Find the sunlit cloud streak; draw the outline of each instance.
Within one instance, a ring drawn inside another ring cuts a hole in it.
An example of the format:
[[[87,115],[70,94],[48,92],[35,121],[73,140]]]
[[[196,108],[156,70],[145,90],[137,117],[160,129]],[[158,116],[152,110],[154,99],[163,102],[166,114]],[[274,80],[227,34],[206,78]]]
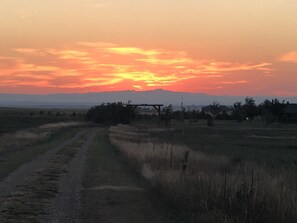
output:
[[[207,60],[202,60],[190,57],[185,51],[175,51],[163,49],[149,49],[134,47],[126,47],[110,43],[94,42],[79,42],[66,47],[56,48],[35,49],[25,48],[11,49],[15,53],[15,57],[11,57],[0,56],[0,86],[11,85],[15,87],[21,87],[27,85],[38,88],[42,87],[46,88],[67,89],[77,89],[77,92],[91,91],[135,89],[140,90],[145,90],[170,86],[183,83],[183,81],[200,78],[213,79],[221,79],[217,83],[221,85],[234,84],[243,84],[248,82],[239,77],[237,80],[228,81],[224,80],[224,77],[240,71],[256,71],[260,74],[269,73],[273,71],[271,63],[264,62],[256,63],[235,63],[223,61]]]
[[[295,51],[291,51],[293,52],[289,52],[284,54],[279,57],[279,61],[284,62],[286,62],[297,63],[297,52]]]
[[[245,84],[249,82],[245,80],[239,80],[237,81],[226,81],[218,82],[219,84],[228,85],[241,84]]]

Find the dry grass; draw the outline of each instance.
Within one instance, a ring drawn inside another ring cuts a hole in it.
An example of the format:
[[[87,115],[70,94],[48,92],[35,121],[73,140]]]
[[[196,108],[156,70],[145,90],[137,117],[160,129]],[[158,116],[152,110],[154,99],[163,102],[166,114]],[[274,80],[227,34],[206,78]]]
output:
[[[70,162],[77,152],[85,143],[83,139],[88,136],[85,134],[71,144],[64,147],[55,154],[46,164],[36,171],[36,173],[32,176],[27,178],[24,184],[18,186],[18,190],[9,196],[0,206],[0,222],[9,222],[13,223],[24,222],[44,222],[43,218],[48,215],[49,208],[58,192],[59,186],[59,180],[62,174],[66,172],[66,165]]]
[[[80,122],[59,122],[57,123],[51,123],[40,126],[39,129],[53,129],[57,128],[72,127],[79,126],[83,124]]]
[[[27,130],[22,130],[15,133],[7,134],[2,135],[0,138],[0,152],[4,153],[5,152],[9,151],[13,151],[18,148],[25,146],[30,146],[36,144],[37,142],[44,141],[48,139],[52,136],[53,132],[51,131],[38,131],[35,129],[29,129]]]
[[[31,128],[17,131],[18,132],[8,133],[4,134],[0,136],[0,152],[3,153],[7,151],[12,151],[19,148],[26,146],[31,146],[39,142],[44,141],[52,137],[55,132],[62,128],[71,127],[82,125],[82,123],[78,122],[60,122],[62,123],[58,123],[46,124],[35,128]]]
[[[122,125],[110,128],[110,141],[130,160],[131,164],[137,168],[139,172],[155,186],[166,201],[175,208],[192,216],[198,213],[209,213],[213,222],[249,222],[290,223],[297,222],[297,208],[296,173],[292,173],[281,171],[277,173],[272,173],[263,167],[251,162],[247,162],[243,163],[240,159],[234,159],[224,156],[208,155],[195,151],[191,151],[188,147],[181,145],[174,145],[166,143],[161,143],[154,139],[150,138],[148,133],[143,130],[139,131],[136,127]]]

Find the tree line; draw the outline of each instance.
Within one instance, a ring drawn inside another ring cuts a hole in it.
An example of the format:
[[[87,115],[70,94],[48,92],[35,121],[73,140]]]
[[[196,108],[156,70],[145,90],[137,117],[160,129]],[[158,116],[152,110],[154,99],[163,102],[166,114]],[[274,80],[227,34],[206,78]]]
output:
[[[287,119],[285,112],[286,103],[277,99],[268,99],[264,100],[261,104],[257,105],[255,101],[252,97],[248,97],[242,102],[236,102],[231,106],[222,105],[216,101],[209,105],[204,107],[200,110],[192,110],[186,111],[185,109],[182,111],[176,111],[172,112],[172,118],[177,118],[183,116],[184,119],[194,120],[195,119],[207,119],[210,117],[214,119],[221,120],[234,120],[241,121],[248,120],[253,121],[256,117],[267,122],[285,122]]]
[[[161,121],[168,124],[172,118],[177,120],[182,119],[193,120],[202,119],[227,120],[234,120],[241,121],[248,120],[253,121],[256,117],[267,122],[267,123],[280,122],[286,122],[287,118],[285,114],[285,109],[286,105],[285,101],[281,101],[278,99],[267,99],[258,106],[252,97],[248,97],[242,102],[236,102],[231,106],[222,105],[216,101],[209,105],[204,107],[200,110],[187,110],[184,108],[181,110],[174,111],[172,105],[167,106],[162,109]],[[86,117],[88,121],[92,121],[103,124],[115,124],[120,123],[127,124],[136,117],[139,119],[157,119],[157,115],[142,115],[141,113],[136,115],[135,110],[130,106],[121,102],[116,103],[102,103],[101,105],[95,106],[88,110]]]
[[[91,121],[102,124],[116,124],[120,123],[127,124],[129,123],[132,118],[133,120],[134,114],[135,114],[133,109],[129,106],[128,105],[121,102],[117,102],[119,103],[102,103],[101,105],[95,106],[91,108],[87,111],[86,117],[87,121]]]

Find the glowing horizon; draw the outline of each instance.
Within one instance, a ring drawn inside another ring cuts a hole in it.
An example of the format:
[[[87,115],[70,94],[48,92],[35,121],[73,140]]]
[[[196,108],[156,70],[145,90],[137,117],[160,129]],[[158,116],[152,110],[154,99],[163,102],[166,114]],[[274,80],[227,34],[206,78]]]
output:
[[[126,90],[151,90],[159,88],[166,90],[231,95],[252,95],[297,96],[297,44],[295,40],[297,36],[297,21],[293,20],[297,3],[290,1],[286,4],[279,0],[259,3],[255,0],[249,2],[232,0],[227,2],[212,0],[208,2],[199,2],[192,0],[185,3],[178,0],[169,1],[145,0],[138,1],[124,0],[120,2],[103,0],[88,0],[83,3],[78,0],[52,1],[46,4],[35,0],[27,0],[26,4],[20,0],[13,0],[0,3],[0,24],[3,30],[0,35],[0,93],[21,93],[32,94],[96,92]]]

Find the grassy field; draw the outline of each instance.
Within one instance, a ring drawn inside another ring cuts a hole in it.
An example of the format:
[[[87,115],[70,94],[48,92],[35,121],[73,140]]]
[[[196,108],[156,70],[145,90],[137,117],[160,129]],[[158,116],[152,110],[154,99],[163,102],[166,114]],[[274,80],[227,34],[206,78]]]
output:
[[[261,165],[268,166],[275,169],[284,168],[295,170],[297,169],[297,125],[289,124],[274,124],[268,125],[262,122],[247,122],[239,123],[235,121],[216,121],[214,127],[208,127],[205,121],[200,121],[200,122],[189,124],[184,124],[184,129],[185,133],[183,135],[183,128],[178,122],[171,126],[175,129],[172,131],[163,131],[153,134],[163,141],[175,144],[181,144],[189,146],[190,149],[194,151],[200,151],[212,155],[223,155],[238,161],[251,161],[256,162]]]
[[[42,141],[40,141],[35,144],[27,146],[25,145],[21,147],[13,149],[13,150],[0,153],[1,154],[0,163],[0,179],[2,179],[21,165],[32,160],[38,156],[42,154],[48,150],[53,148],[57,146],[66,139],[71,138],[77,132],[77,128],[65,128],[59,130],[52,135],[52,137]]]
[[[268,125],[258,122],[245,122],[241,123],[229,121],[215,122],[214,126],[208,127],[204,121],[188,124],[172,123],[171,128],[148,127],[147,125],[124,126],[112,127],[110,131],[110,141],[129,159],[131,164],[152,183],[163,198],[170,206],[187,216],[185,222],[196,222],[198,217],[205,216],[205,222],[247,222],[292,223],[297,221],[297,192],[296,188],[297,180],[297,129],[296,125]]]
[[[72,116],[70,110],[59,110],[60,113],[66,113],[63,116],[47,115],[49,111],[53,114],[58,111],[52,109],[47,111],[40,112],[40,109],[30,109],[8,108],[0,108],[0,179],[4,178],[11,172],[21,165],[31,160],[50,149],[57,146],[62,142],[74,135],[82,119],[81,115]]]
[[[152,123],[134,123],[134,125],[121,125],[110,127],[109,132],[102,127],[99,131],[87,153],[84,176],[82,180],[82,222],[93,222],[99,219],[103,222],[192,222],[213,223],[217,222],[228,223],[297,223],[297,125],[289,124],[267,124],[260,122],[215,121],[214,126],[208,127],[205,120],[191,123],[172,122],[170,127],[153,125]],[[58,146],[75,135],[82,124],[78,122],[83,116],[59,115],[46,115],[34,110],[34,115],[29,115],[33,110],[0,110],[0,129],[3,133],[0,137],[0,180],[17,168],[49,150]],[[66,146],[61,149],[62,154],[58,153],[45,171],[46,175],[54,164],[62,170],[74,156],[73,146]],[[24,190],[39,182],[43,182],[42,173],[25,185]],[[25,199],[34,199],[36,187]],[[13,211],[14,201],[6,206]],[[126,160],[119,156],[119,152],[126,157]],[[176,211],[179,215],[173,215],[172,210]],[[53,188],[57,189],[58,179]],[[59,159],[65,155],[65,159]]]
[[[100,222],[111,223],[116,222],[147,223],[176,222],[172,215],[164,207],[152,193],[150,185],[137,174],[131,167],[127,161],[121,157],[117,149],[111,145],[108,139],[108,130],[102,128],[98,133],[92,145],[87,152],[85,171],[83,179],[82,204],[82,217],[81,222]]]
[[[0,206],[0,222],[21,222],[32,222],[53,222],[51,221],[45,220],[50,211],[51,204],[59,192],[59,181],[64,172],[65,175],[67,165],[68,165],[75,156],[77,152],[85,142],[82,138],[86,137],[86,131],[69,144],[62,146],[56,153],[52,155],[48,161],[36,169],[32,176],[26,178],[21,184],[17,186],[16,191],[9,195]],[[57,143],[61,145],[61,141],[65,141],[77,129],[73,129],[69,132],[64,130],[65,134],[61,134],[54,140],[43,145],[46,149],[52,146],[56,146]],[[30,158],[34,158],[34,156],[30,156]],[[16,159],[20,159],[20,157],[16,157]],[[28,160],[29,156],[26,157]]]
[[[80,110],[58,109],[34,109],[12,108],[0,108],[0,135],[4,133],[12,132],[17,130],[34,127],[49,123],[62,122],[75,121],[79,121],[84,120],[84,115],[86,111],[84,110]]]

